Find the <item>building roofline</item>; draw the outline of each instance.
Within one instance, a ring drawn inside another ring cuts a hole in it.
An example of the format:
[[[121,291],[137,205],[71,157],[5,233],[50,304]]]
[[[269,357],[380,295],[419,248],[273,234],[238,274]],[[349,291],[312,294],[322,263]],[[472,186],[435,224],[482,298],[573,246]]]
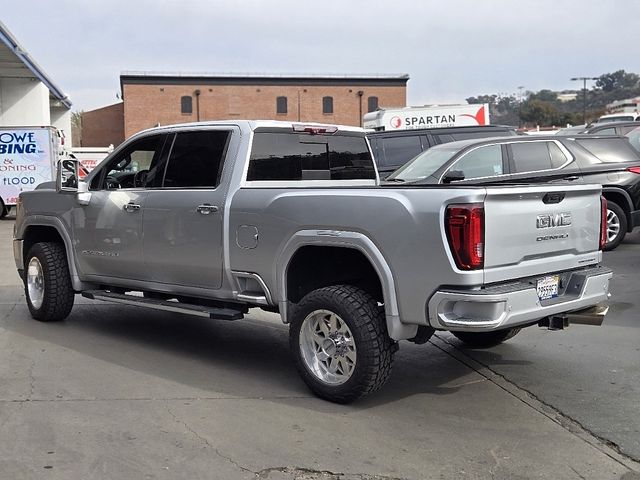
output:
[[[17,40],[0,20],[0,39],[12,52],[33,74],[37,78],[48,88],[51,94],[65,106],[71,110],[72,103],[68,97],[48,76],[44,71],[31,57],[24,47],[21,46]]]
[[[244,74],[230,73],[205,73],[130,71],[123,71],[120,76],[121,91],[124,84],[168,85],[172,84],[231,85],[290,85],[294,84],[307,86],[320,85],[333,85],[394,86],[405,86],[410,78],[408,74],[285,74],[251,73]]]

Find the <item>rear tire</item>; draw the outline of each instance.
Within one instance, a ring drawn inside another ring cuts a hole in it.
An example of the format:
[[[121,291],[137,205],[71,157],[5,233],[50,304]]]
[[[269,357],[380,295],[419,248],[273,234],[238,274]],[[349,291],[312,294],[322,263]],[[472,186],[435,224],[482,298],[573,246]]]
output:
[[[627,231],[627,218],[623,209],[617,203],[607,200],[607,240],[603,251],[609,251],[615,249],[623,240],[625,238]]]
[[[513,337],[520,332],[521,328],[514,328],[512,329],[508,329],[489,332],[451,332],[454,336],[464,343],[466,346],[474,348],[489,348],[497,345]]]
[[[73,306],[75,293],[72,287],[64,245],[57,243],[44,242],[34,244],[27,255],[25,265],[25,294],[30,312],[34,319],[45,322],[63,320],[68,316]]]
[[[337,403],[347,403],[363,397],[379,389],[388,379],[397,345],[388,335],[384,311],[372,296],[357,287],[346,285],[337,285],[318,289],[306,295],[295,308],[290,328],[290,347],[299,373],[306,384],[318,397]]]

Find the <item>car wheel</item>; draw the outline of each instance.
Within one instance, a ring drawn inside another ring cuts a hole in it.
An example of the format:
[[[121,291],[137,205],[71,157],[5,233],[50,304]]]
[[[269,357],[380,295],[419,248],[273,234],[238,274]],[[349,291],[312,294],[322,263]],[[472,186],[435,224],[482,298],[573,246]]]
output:
[[[25,293],[29,310],[34,319],[45,322],[62,320],[68,316],[73,306],[74,300],[74,292],[72,286],[64,247],[60,243],[37,243],[30,248],[25,264]]]
[[[0,197],[0,219],[4,218],[8,213],[9,209],[5,205],[2,199]]]
[[[520,332],[521,328],[513,328],[511,329],[507,329],[488,332],[460,332],[462,331],[451,332],[454,336],[464,343],[466,346],[474,348],[487,348],[495,346],[513,337]]]
[[[604,251],[609,251],[614,249],[622,242],[626,235],[627,231],[627,219],[624,210],[617,204],[611,201],[607,201],[607,236]]]
[[[305,383],[319,397],[338,403],[348,403],[378,390],[388,379],[397,345],[388,335],[384,311],[372,296],[360,289],[349,285],[341,285],[317,289],[306,295],[295,308],[290,328],[290,346],[298,370]]]

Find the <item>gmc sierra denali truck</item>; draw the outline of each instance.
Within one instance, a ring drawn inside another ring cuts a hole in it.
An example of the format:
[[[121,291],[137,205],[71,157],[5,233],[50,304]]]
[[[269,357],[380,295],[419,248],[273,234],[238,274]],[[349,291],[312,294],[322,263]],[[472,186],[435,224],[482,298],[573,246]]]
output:
[[[16,265],[25,285],[26,302],[33,317],[41,321],[59,321],[70,315],[75,295],[222,320],[240,320],[252,306],[279,313],[290,326],[290,345],[299,373],[313,392],[330,401],[349,402],[375,391],[387,380],[400,339],[424,344],[435,330],[449,330],[465,343],[488,347],[510,338],[523,327],[534,325],[562,328],[571,322],[602,324],[611,271],[599,265],[606,231],[606,203],[595,185],[408,186],[396,185],[381,186],[363,129],[266,121],[228,121],[161,127],[139,133],[121,145],[80,182],[77,161],[62,160],[56,182],[19,196],[13,244]]]

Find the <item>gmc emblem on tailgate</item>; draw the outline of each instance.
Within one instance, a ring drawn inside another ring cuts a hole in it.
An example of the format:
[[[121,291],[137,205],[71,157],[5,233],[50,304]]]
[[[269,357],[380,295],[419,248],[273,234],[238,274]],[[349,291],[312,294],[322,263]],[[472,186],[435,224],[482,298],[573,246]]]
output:
[[[536,219],[536,227],[540,229],[544,228],[548,228],[571,225],[572,221],[571,213],[567,212],[563,213],[555,214],[550,214],[538,215]]]

